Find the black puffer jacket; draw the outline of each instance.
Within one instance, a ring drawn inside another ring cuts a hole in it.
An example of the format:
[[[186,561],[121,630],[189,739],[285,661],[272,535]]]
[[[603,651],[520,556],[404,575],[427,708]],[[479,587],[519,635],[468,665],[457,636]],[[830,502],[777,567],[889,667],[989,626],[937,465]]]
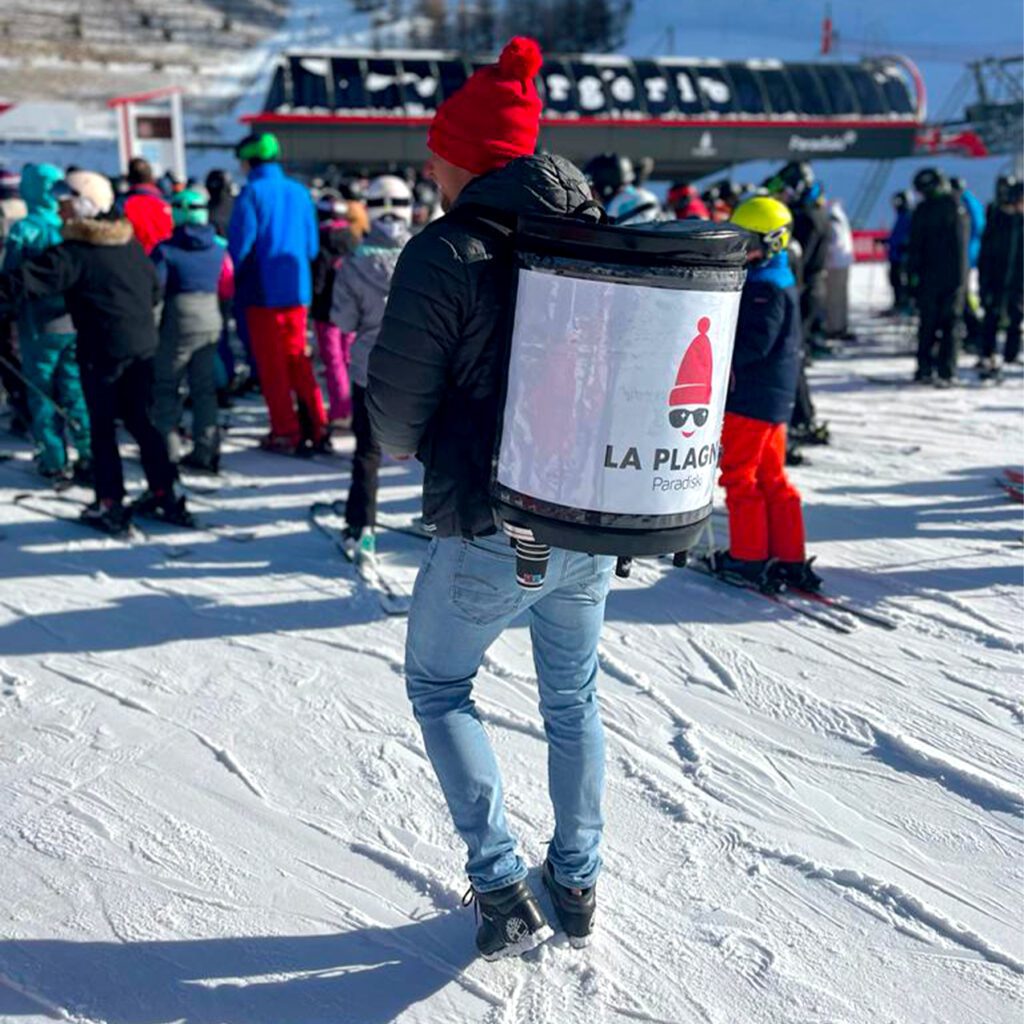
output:
[[[543,155],[518,158],[500,169],[474,179],[463,190],[449,215],[430,224],[409,242],[398,261],[379,337],[370,357],[368,405],[373,429],[382,447],[396,453],[415,453],[425,467],[423,510],[425,521],[435,527],[437,536],[477,536],[495,531],[488,495],[490,474],[504,373],[504,335],[512,282],[510,247],[501,234],[458,213],[470,206],[483,206],[511,213],[572,214],[591,198],[582,173],[564,158]]]
[[[134,359],[154,356],[158,341],[153,309],[160,302],[161,290],[156,268],[135,238],[131,224],[126,219],[74,221],[63,229],[64,243],[49,248],[10,273],[0,275],[0,316],[14,311],[29,299],[62,294],[78,335],[77,352],[79,363],[109,372]]]
[[[915,208],[912,216],[907,254],[907,269],[920,302],[960,300],[966,289],[968,270],[969,221],[961,204],[951,192],[940,192],[926,198]]]

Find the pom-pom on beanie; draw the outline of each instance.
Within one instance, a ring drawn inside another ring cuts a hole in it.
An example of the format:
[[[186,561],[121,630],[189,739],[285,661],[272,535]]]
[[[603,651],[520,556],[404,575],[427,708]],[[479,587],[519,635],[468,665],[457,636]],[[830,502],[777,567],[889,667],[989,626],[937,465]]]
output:
[[[514,37],[504,48],[497,63],[477,70],[462,87],[439,107],[429,130],[427,143],[430,150],[450,163],[475,174],[482,174],[505,165],[515,158],[535,153],[542,105],[533,82],[544,60],[538,44],[528,37]]]

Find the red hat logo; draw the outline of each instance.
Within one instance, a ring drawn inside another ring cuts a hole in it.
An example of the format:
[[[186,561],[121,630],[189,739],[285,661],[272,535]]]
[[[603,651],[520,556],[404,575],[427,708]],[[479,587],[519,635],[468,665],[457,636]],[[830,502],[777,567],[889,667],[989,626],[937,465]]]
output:
[[[670,407],[669,420],[673,427],[681,430],[684,437],[690,438],[696,431],[682,429],[692,417],[695,428],[704,426],[709,416],[708,406],[711,399],[711,385],[713,373],[713,360],[711,343],[708,334],[712,323],[708,317],[701,317],[697,324],[697,334],[687,349],[679,365],[674,386],[669,395],[668,403]]]

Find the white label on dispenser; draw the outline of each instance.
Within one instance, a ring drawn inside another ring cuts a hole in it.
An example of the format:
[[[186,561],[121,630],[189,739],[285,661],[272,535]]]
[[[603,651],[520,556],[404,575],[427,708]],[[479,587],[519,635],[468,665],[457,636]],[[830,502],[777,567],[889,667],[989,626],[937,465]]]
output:
[[[497,480],[508,488],[537,499],[587,511],[633,515],[672,515],[704,509],[712,499],[740,296],[738,291],[693,291],[581,279],[534,270],[520,270]]]

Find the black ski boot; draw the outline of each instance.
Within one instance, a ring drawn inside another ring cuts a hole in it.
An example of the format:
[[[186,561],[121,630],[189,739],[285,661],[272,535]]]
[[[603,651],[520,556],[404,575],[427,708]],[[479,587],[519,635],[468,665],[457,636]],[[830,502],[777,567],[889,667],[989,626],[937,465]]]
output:
[[[782,586],[814,593],[819,592],[823,585],[823,580],[812,568],[815,558],[800,562],[774,561],[771,570],[771,574]]]
[[[554,935],[535,897],[524,880],[494,891],[479,893],[470,887],[463,899],[464,906],[475,901],[480,922],[476,937],[476,945],[482,957],[489,961],[520,955],[533,949]]]
[[[92,459],[80,458],[73,464],[72,478],[74,483],[83,487],[92,487],[94,484],[94,475]]]
[[[556,881],[549,861],[545,860],[542,873],[543,881],[550,894],[559,923],[569,939],[570,945],[577,949],[588,946],[593,929],[596,906],[596,887],[581,889],[565,887]]]
[[[748,586],[767,594],[777,593],[781,588],[781,583],[773,574],[774,559],[752,560],[734,558],[728,551],[716,551],[708,560],[708,565],[712,572],[732,582]]]
[[[80,521],[84,524],[114,537],[127,537],[131,531],[131,512],[120,503],[108,499],[94,501],[85,508],[80,515]]]
[[[205,458],[197,454],[194,449],[180,460],[179,467],[193,472],[215,476],[219,474],[219,456],[215,455]]]
[[[792,439],[795,446],[829,445],[831,441],[830,431],[827,422],[816,423],[812,422],[800,427],[792,428],[788,433],[788,437]]]
[[[977,367],[979,381],[984,382],[997,382],[1001,379],[1002,371],[998,361],[993,357],[988,357],[980,359]]]
[[[64,491],[71,487],[74,481],[71,468],[66,464],[58,469],[50,470],[39,470],[40,475],[51,484],[56,491]]]
[[[166,492],[158,493],[147,490],[135,501],[130,505],[131,513],[138,516],[189,528],[196,526],[194,518],[187,509],[184,496],[178,496],[172,489]]]

